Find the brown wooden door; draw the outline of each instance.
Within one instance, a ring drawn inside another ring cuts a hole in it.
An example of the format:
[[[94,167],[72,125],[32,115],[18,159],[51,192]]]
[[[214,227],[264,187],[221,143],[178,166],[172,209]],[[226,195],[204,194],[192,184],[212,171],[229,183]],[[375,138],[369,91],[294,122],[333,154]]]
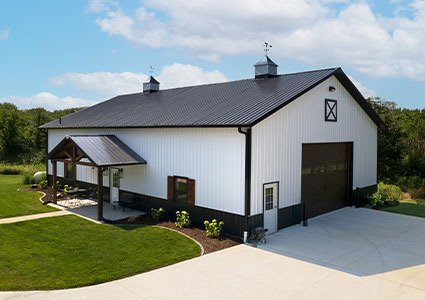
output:
[[[350,143],[325,143],[323,144],[303,144],[302,149],[302,176],[301,193],[302,201],[306,206],[306,217],[310,218],[348,205],[349,167],[349,156]]]

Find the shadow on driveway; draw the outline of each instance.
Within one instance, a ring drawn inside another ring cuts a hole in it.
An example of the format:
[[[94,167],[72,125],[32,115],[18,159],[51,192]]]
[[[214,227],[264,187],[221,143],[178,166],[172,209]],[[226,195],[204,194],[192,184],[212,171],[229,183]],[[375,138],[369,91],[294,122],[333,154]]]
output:
[[[309,220],[309,227],[298,225],[282,230],[267,237],[267,244],[258,247],[263,250],[269,251],[359,276],[366,276],[414,267],[421,269],[424,282],[425,282],[425,219],[369,209],[348,207]]]

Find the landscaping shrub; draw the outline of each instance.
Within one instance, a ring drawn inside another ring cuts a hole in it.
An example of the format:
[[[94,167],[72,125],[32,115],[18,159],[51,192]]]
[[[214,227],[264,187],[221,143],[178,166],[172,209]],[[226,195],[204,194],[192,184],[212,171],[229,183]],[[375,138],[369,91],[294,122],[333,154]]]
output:
[[[73,189],[72,188],[72,186],[70,186],[66,184],[67,185],[64,185],[63,191],[64,195],[67,195],[69,190]]]
[[[48,181],[46,179],[41,181],[38,183],[39,188],[43,189],[47,188],[48,184]]]
[[[402,191],[399,186],[393,185],[385,184],[381,181],[378,185],[378,190],[377,192],[381,194],[383,199],[384,200],[386,205],[396,205],[402,199],[403,195]]]
[[[207,236],[216,238],[220,236],[222,232],[224,223],[223,221],[220,221],[218,224],[216,219],[214,219],[210,222],[206,220],[204,223],[206,231]]]
[[[369,200],[369,203],[373,208],[380,207],[384,206],[384,202],[385,203],[383,195],[378,191],[374,193],[373,193]]]
[[[176,214],[177,218],[175,223],[176,227],[181,228],[185,227],[189,227],[191,223],[190,219],[190,215],[188,212],[184,211],[177,211]]]
[[[35,180],[32,172],[28,171],[24,171],[20,174],[22,174],[22,182],[25,184],[34,184],[35,182]]]
[[[393,185],[385,184],[381,181],[378,185],[377,193],[376,191],[369,199],[369,204],[373,207],[381,207],[385,206],[398,205],[400,200],[402,200],[403,196],[403,193],[399,186]]]
[[[152,208],[151,211],[151,215],[153,219],[153,220],[158,221],[163,220],[165,218],[166,212],[163,208],[159,208],[159,209]]]

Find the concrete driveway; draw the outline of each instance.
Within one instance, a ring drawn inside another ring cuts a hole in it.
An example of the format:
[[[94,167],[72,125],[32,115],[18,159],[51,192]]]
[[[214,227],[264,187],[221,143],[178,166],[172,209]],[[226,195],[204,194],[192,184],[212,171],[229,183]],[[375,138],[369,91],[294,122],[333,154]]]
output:
[[[363,209],[346,208],[330,214],[311,220],[308,227],[295,226],[269,236],[266,245],[257,248],[241,245],[153,271],[128,278],[94,286],[68,290],[53,291],[0,293],[1,299],[178,299],[286,299],[291,300],[328,299],[425,299],[425,219]]]

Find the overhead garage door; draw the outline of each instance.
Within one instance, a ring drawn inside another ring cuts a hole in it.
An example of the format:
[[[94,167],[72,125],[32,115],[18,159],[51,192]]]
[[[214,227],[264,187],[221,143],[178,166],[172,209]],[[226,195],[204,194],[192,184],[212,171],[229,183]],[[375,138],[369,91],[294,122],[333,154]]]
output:
[[[306,218],[310,218],[348,205],[349,169],[349,159],[350,143],[325,143],[323,144],[303,144],[302,149],[302,189],[301,193],[302,201],[305,205]]]

